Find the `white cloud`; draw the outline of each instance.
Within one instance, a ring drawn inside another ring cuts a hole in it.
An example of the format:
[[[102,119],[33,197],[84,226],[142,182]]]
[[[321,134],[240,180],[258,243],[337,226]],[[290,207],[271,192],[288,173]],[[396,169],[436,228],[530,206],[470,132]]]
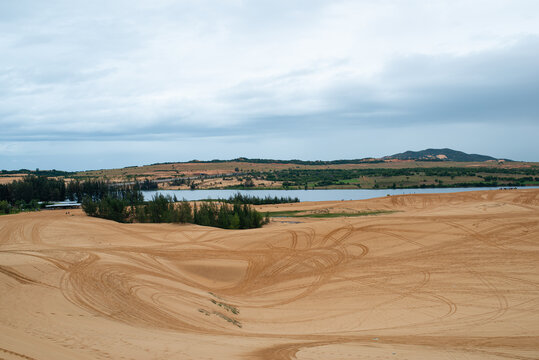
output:
[[[252,134],[255,128],[277,135],[308,127],[311,134],[331,122],[334,136],[356,130],[359,125],[376,122],[381,126],[395,125],[404,117],[410,122],[454,123],[456,117],[470,121],[452,109],[475,109],[474,121],[484,121],[488,118],[515,120],[510,114],[518,107],[518,121],[529,121],[538,113],[530,98],[536,89],[529,72],[536,74],[537,66],[524,50],[527,43],[535,52],[539,35],[539,3],[529,0],[508,0],[360,1],[245,1],[236,0],[183,2],[165,0],[136,2],[122,1],[95,1],[89,2],[20,0],[0,3],[0,127],[0,141],[61,140],[67,138],[100,141],[145,137],[160,138]],[[507,94],[507,102],[499,100],[508,84],[516,95]],[[458,95],[475,86],[477,90],[466,94],[475,104]],[[495,98],[496,117],[488,105]]]

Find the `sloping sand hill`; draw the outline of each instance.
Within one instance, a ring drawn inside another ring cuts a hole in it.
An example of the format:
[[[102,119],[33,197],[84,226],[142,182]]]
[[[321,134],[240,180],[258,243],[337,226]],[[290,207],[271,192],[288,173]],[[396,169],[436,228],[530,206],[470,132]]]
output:
[[[123,224],[87,217],[80,211],[49,211],[0,216],[0,359],[387,359],[539,359],[539,189],[396,196],[364,201],[309,203],[272,206],[272,210],[317,210],[335,212],[374,210],[396,210],[390,214],[362,217],[277,219],[262,229],[235,231],[188,225],[160,224]]]

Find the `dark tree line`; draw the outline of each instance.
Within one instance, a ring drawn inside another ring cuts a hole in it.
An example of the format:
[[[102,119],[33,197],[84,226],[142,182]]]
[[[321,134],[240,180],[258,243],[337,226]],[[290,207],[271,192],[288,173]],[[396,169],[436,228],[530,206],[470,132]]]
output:
[[[68,183],[66,187],[66,198],[73,201],[82,201],[86,197],[90,198],[94,200],[101,199],[107,196],[111,192],[112,188],[109,182],[98,180],[89,180],[83,181],[75,180]]]
[[[39,176],[54,177],[64,176],[64,177],[73,175],[75,173],[71,172],[68,172],[54,169],[50,170],[42,170],[38,169],[34,170],[22,169],[18,169],[20,170],[0,170],[0,174],[4,175],[5,174],[22,174]]]
[[[150,179],[145,179],[144,181],[140,182],[137,181],[134,186],[136,190],[141,190],[145,191],[150,190],[157,190],[158,188],[158,184],[154,181],[148,180]]]
[[[13,205],[18,201],[22,201],[29,204],[32,200],[41,201],[57,201],[65,199],[66,189],[65,184],[63,180],[50,179],[44,176],[39,176],[29,175],[21,180],[18,180],[8,184],[0,184],[0,201],[6,201]]]
[[[98,200],[94,200],[89,197],[85,198],[82,203],[83,210],[89,215],[121,222],[162,223],[192,223],[205,226],[210,226],[228,229],[240,229],[257,228],[268,222],[268,218],[263,216],[249,205],[237,203],[232,205],[224,202],[205,202],[192,205],[186,201],[179,201],[175,198],[158,194],[152,200],[144,202],[132,202],[128,199],[107,196]]]
[[[220,202],[233,203],[231,204],[238,203],[242,204],[261,205],[272,204],[293,203],[300,202],[299,198],[295,197],[296,198],[288,197],[276,197],[278,196],[273,197],[267,196],[263,198],[249,195],[244,195],[239,192],[227,199],[219,199]]]
[[[187,184],[187,183],[186,179],[182,178],[176,178],[172,180],[170,184],[173,186],[179,186]]]
[[[148,181],[141,184],[137,183],[133,186],[121,186],[98,180],[90,180],[82,182],[75,180],[65,184],[64,180],[49,179],[43,176],[30,175],[21,180],[0,186],[0,213],[11,213],[26,209],[35,209],[39,208],[38,202],[61,201],[67,199],[82,202],[83,210],[89,215],[121,222],[182,223],[193,223],[206,226],[211,226],[230,229],[244,229],[261,227],[267,220],[247,203],[260,204],[294,200],[285,198],[263,199],[238,194],[228,200],[232,205],[224,201],[218,202],[204,203],[192,205],[186,201],[178,202],[176,198],[157,195],[150,201],[145,201],[140,189],[150,185]]]
[[[64,200],[66,191],[65,184],[63,180],[50,179],[44,176],[39,176],[29,175],[24,178],[8,184],[0,184],[0,214],[5,214],[16,213],[23,210],[36,210],[40,208],[39,202],[46,202]]]
[[[291,160],[263,159],[254,159],[241,157],[229,160],[221,160],[217,159],[206,161],[196,160],[192,160],[184,163],[227,163],[232,162],[251,163],[274,164],[286,164],[305,165],[318,166],[323,165],[346,164],[378,163],[383,163],[383,160],[368,158],[361,159],[339,160],[326,161],[318,160],[313,161],[293,159]],[[154,163],[150,165],[176,164],[173,162],[164,162],[160,163]]]
[[[147,186],[150,181],[148,180],[142,183],[136,182],[134,186],[124,185],[119,185],[105,181],[99,180],[91,180],[83,181],[75,180],[68,183],[66,187],[66,198],[73,201],[83,201],[83,199],[88,198],[95,201],[106,198],[128,199],[130,204],[135,204],[143,201],[143,194],[139,191],[142,187]]]
[[[236,203],[232,205],[225,203],[219,203],[212,202],[208,203],[203,203],[199,206],[195,205],[193,211],[193,223],[206,226],[211,226],[228,229],[241,229],[258,228],[269,222],[269,217],[265,218],[248,204],[244,204]]]
[[[417,175],[421,176],[456,177],[476,177],[481,178],[491,176],[488,180],[483,181],[473,180],[468,182],[463,186],[494,186],[503,185],[518,186],[523,185],[527,182],[537,181],[535,178],[539,176],[539,167],[517,168],[473,167],[474,168],[456,167],[426,167],[424,168],[397,168],[399,169],[385,168],[347,169],[287,169],[261,173],[257,172],[253,173],[254,176],[270,181],[283,181],[283,187],[292,186],[303,186],[308,183],[314,184],[315,187],[323,187],[333,185],[344,185],[344,181],[364,177],[383,177],[387,178],[401,176],[410,176]],[[464,185],[460,183],[458,184],[439,184],[435,187],[460,187]],[[511,178],[499,175],[522,175],[522,177],[513,177]],[[491,180],[496,176],[497,182]]]

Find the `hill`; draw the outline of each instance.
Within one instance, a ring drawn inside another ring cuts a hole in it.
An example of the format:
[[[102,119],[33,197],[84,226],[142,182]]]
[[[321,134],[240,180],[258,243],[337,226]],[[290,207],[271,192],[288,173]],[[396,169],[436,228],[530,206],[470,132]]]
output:
[[[481,162],[491,160],[497,160],[496,158],[486,155],[470,154],[460,151],[453,150],[448,148],[442,149],[429,149],[418,151],[408,151],[384,157],[384,159],[410,160],[423,161],[444,161],[467,162]]]
[[[151,183],[153,188],[166,189],[335,189],[375,189],[394,188],[487,186],[492,187],[506,187],[539,185],[539,162],[500,161],[490,156],[470,154],[450,149],[427,149],[420,151],[410,151],[380,158],[364,158],[337,160],[287,160],[252,158],[242,157],[230,160],[194,160],[187,162],[169,162],[112,169],[89,170],[77,172],[62,172],[55,170],[37,172],[24,169],[9,171],[0,171],[0,195],[2,191],[2,185],[23,179],[27,174],[42,175],[57,178],[65,178],[67,183],[78,180],[83,181],[90,179],[132,184],[136,181]]]

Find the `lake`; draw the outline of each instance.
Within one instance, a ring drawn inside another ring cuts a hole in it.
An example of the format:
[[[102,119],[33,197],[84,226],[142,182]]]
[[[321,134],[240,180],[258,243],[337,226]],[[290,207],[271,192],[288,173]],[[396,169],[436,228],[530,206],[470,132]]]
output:
[[[301,201],[327,201],[350,200],[359,200],[375,198],[390,195],[415,194],[438,193],[449,193],[467,191],[490,190],[496,190],[500,187],[488,188],[490,187],[474,188],[471,187],[467,188],[427,188],[405,189],[339,189],[317,190],[169,190],[143,191],[145,200],[151,200],[156,193],[167,195],[176,196],[178,200],[186,199],[190,201],[208,199],[226,199],[237,193],[264,198],[268,196],[273,197],[297,197]],[[518,187],[521,188],[539,188],[535,186],[533,187]]]

